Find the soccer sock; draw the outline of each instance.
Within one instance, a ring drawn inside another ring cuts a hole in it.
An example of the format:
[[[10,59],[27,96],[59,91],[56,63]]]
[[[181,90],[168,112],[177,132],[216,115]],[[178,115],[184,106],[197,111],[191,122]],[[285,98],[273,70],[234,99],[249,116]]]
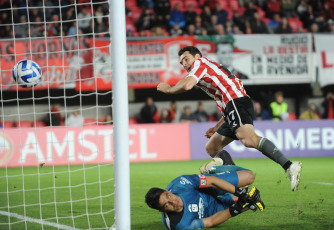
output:
[[[282,152],[269,140],[265,138],[261,138],[261,139],[259,142],[257,149],[263,153],[264,155],[281,165],[284,169],[285,170],[289,168],[292,162],[286,158]]]
[[[223,161],[223,165],[235,165],[235,164],[232,159],[232,158],[229,153],[225,150],[221,149],[223,150],[220,150],[220,151],[216,153],[215,157],[217,158],[221,158]]]

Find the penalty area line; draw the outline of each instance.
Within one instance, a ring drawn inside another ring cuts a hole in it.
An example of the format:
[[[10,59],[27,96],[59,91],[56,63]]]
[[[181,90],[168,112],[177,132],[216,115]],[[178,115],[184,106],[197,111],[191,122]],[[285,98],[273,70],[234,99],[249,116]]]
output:
[[[21,215],[14,213],[12,213],[4,211],[0,211],[0,215],[8,216],[11,217],[15,218],[29,222],[37,223],[43,225],[51,226],[57,228],[57,229],[70,230],[79,230],[76,228],[65,225],[59,224],[52,222],[47,221],[39,219],[37,219]]]
[[[334,186],[334,183],[324,182],[314,182],[314,184],[326,185],[330,186]]]

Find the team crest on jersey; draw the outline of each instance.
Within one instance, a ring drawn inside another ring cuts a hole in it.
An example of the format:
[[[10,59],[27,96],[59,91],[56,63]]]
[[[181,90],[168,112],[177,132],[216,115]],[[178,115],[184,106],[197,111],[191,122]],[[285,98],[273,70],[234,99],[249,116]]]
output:
[[[189,204],[188,207],[189,212],[198,212],[198,205],[196,204]]]

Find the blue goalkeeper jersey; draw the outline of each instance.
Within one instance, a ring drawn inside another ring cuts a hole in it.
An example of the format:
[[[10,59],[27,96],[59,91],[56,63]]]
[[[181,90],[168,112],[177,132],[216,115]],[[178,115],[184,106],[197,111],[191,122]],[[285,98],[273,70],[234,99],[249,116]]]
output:
[[[175,179],[167,186],[166,190],[167,190],[178,196],[182,199],[184,206],[182,213],[162,213],[162,220],[164,225],[167,229],[174,230],[199,229],[204,228],[204,224],[202,218],[210,217],[217,212],[229,208],[234,202],[230,193],[212,188],[200,188],[200,175],[195,174],[193,175],[184,175]],[[216,171],[216,174],[203,174],[209,176],[215,176],[227,181],[237,187],[239,181],[236,171],[245,169],[237,166],[219,166],[219,170]],[[232,171],[227,171],[228,169]]]

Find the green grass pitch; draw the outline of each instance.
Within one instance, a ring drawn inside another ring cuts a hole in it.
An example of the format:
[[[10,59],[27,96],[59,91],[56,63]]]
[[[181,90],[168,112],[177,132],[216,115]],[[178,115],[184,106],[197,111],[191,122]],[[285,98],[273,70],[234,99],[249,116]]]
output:
[[[89,227],[86,213],[93,213],[106,212],[103,220],[102,215],[91,215],[88,222],[92,228],[104,228],[104,220],[109,227],[114,221],[114,212],[107,212],[113,209],[113,180],[113,169],[111,165],[104,165],[99,170],[94,166],[87,166],[84,172],[81,166],[70,166],[71,174],[65,173],[69,167],[55,167],[55,174],[52,167],[45,166],[41,168],[26,168],[0,169],[0,207],[7,206],[9,200],[10,212],[39,219],[41,211],[43,219],[55,216],[55,208],[54,199],[58,200],[57,209],[57,216],[70,216],[71,211],[75,215],[83,217],[74,218],[75,227],[85,229]],[[334,157],[324,157],[322,158],[294,158],[303,162],[303,167],[300,186],[298,192],[291,192],[290,184],[283,170],[273,162],[265,158],[257,159],[235,159],[236,164],[252,170],[256,173],[256,179],[254,185],[258,187],[261,192],[261,196],[267,207],[263,213],[249,211],[229,220],[215,229],[298,229],[333,229],[334,223],[333,211],[334,201]],[[143,198],[150,187],[165,187],[171,180],[180,175],[198,173],[198,168],[207,161],[201,160],[192,161],[145,163],[131,163],[131,223],[132,229],[154,230],[163,229],[160,212],[147,208]],[[41,224],[20,222],[19,224],[11,225],[11,229],[42,229]],[[8,217],[0,214],[0,229],[9,229],[8,225],[2,223],[8,223]],[[60,219],[59,224],[73,226],[73,219]],[[96,182],[99,177],[104,183],[99,186]],[[26,213],[21,205],[24,199],[26,205]],[[24,197],[22,191],[23,181],[26,191]],[[44,225],[43,229],[55,229],[56,228]],[[70,191],[74,202],[70,205]],[[29,206],[40,202],[45,205]],[[1,208],[0,211],[8,212],[8,208]],[[68,186],[70,180],[72,185],[71,191]],[[20,221],[12,217],[11,222]],[[56,185],[57,189],[47,189]],[[35,176],[39,169],[40,177]],[[7,195],[7,179],[9,192]],[[103,203],[101,211],[99,203]],[[47,220],[56,223],[54,219]],[[8,180],[4,175],[9,175]],[[86,202],[85,197],[90,199]],[[35,189],[41,187],[40,191]]]

